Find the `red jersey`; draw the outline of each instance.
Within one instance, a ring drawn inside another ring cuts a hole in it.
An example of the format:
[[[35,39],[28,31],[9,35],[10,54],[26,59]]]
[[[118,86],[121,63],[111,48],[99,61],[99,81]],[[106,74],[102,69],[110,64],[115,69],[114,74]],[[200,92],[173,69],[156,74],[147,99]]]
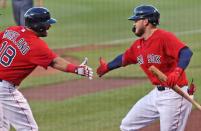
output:
[[[47,45],[43,40],[36,36],[36,34],[22,26],[14,26],[8,28],[0,34],[0,79],[8,81],[16,85],[19,85],[23,79],[27,77],[37,66],[41,66],[45,68],[47,68],[53,60],[53,59],[57,57],[57,55],[49,49]]]
[[[136,64],[138,63],[143,70],[147,75],[153,85],[160,85],[161,83],[157,78],[156,76],[155,76],[148,70],[151,65],[153,65],[163,72],[167,76],[177,67],[178,61],[179,52],[181,48],[185,47],[185,44],[180,41],[176,36],[171,33],[161,29],[157,29],[146,41],[142,38],[137,40],[133,43],[129,49],[127,49],[123,56],[123,64],[125,65],[132,64]],[[187,85],[188,83],[185,72],[184,72],[180,78],[177,85],[182,86]]]

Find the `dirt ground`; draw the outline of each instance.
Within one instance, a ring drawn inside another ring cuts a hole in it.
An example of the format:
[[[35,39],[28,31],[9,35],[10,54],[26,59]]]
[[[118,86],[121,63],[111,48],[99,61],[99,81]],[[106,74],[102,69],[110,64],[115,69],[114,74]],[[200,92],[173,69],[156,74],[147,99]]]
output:
[[[91,80],[85,79],[76,80],[68,81],[69,82],[54,85],[50,85],[41,87],[24,89],[23,88],[22,92],[26,97],[27,99],[32,100],[54,101],[62,100],[74,97],[91,93],[118,88],[119,88],[130,85],[134,83],[135,83],[135,85],[142,82],[146,80],[145,78],[143,79],[136,79],[126,78],[128,79],[122,78],[113,78],[115,79],[110,78],[108,79],[95,79]]]
[[[146,77],[141,79],[139,78],[109,78],[107,79],[94,79],[90,81],[86,79],[84,79],[68,81],[66,83],[62,83],[53,85],[43,86],[35,88],[30,88],[21,90],[21,91],[25,96],[27,99],[32,100],[42,100],[55,101],[67,99],[78,96],[83,95],[90,93],[101,92],[99,91],[109,90],[117,88],[121,88],[128,85],[134,85],[147,81]],[[187,126],[185,131],[201,131],[201,123],[200,125],[201,117],[201,113],[197,110],[193,110],[188,120]],[[67,51],[79,51],[95,49],[102,48],[109,48],[113,46],[109,46],[103,45],[104,46],[99,46],[89,45],[91,46],[87,46],[76,48],[78,47],[74,48],[58,49],[54,51],[60,55]],[[36,76],[39,74],[40,71],[40,75],[52,75],[57,72],[56,70],[52,69],[46,71],[41,68],[37,68],[31,75]],[[139,131],[160,131],[159,126],[159,122],[156,122],[141,130]],[[65,58],[67,59],[74,62],[75,63],[77,63],[76,59],[70,57]]]

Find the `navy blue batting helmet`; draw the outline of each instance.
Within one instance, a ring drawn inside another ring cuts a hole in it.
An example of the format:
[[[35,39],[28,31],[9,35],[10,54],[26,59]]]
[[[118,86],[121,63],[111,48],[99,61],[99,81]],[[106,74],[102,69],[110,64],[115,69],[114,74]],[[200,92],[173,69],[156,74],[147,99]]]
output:
[[[51,24],[52,24],[56,23],[56,21],[53,17],[52,19],[50,13],[48,9],[43,7],[33,7],[29,9],[24,15],[25,22],[25,26],[35,31],[41,33],[39,32],[43,32],[49,29],[46,27]]]
[[[133,12],[133,16],[132,16],[127,19],[135,21],[142,19],[148,19],[148,21],[154,25],[158,25],[159,23],[160,14],[159,12],[154,6],[150,5],[141,5],[137,7],[136,7]]]

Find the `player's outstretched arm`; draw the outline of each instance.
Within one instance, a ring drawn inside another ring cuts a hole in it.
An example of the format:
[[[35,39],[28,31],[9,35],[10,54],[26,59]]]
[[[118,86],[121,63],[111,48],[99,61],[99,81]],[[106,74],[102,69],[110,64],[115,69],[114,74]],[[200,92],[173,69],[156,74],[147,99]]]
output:
[[[87,64],[88,58],[85,57],[84,61],[79,65],[77,65],[73,64],[66,60],[60,57],[56,57],[53,61],[50,66],[51,66],[56,69],[64,72],[68,72],[77,74],[83,76],[87,77],[91,80],[93,76],[93,72],[91,67],[87,66]]]
[[[97,71],[96,71],[99,77],[103,76],[103,75],[112,70],[118,68],[122,66],[122,58],[123,54],[120,55],[115,58],[115,59],[108,63],[101,57],[100,56],[99,62],[100,64],[98,68],[97,67]]]

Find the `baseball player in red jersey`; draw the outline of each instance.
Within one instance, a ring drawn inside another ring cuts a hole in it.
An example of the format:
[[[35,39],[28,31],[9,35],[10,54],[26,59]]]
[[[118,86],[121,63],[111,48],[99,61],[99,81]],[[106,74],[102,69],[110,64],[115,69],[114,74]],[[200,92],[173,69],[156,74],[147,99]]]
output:
[[[134,25],[132,30],[135,35],[139,37],[123,54],[118,55],[115,59],[108,63],[107,63],[100,57],[100,64],[97,70],[97,74],[101,77],[106,73],[114,69],[132,64],[139,64],[142,69],[146,74],[152,83],[155,88],[148,94],[139,100],[131,109],[122,121],[120,128],[123,131],[135,131],[140,129],[150,124],[157,119],[160,118],[160,131],[184,131],[187,120],[192,108],[192,104],[185,99],[170,88],[178,84],[185,93],[188,89],[188,81],[184,70],[185,70],[189,63],[192,55],[192,51],[182,42],[174,35],[171,33],[162,29],[156,28],[159,23],[160,13],[154,6],[150,5],[140,5],[134,9],[134,14],[128,19],[134,21]],[[163,72],[167,77],[167,82],[162,83],[148,70],[151,65],[153,65]]]
[[[47,31],[50,27],[50,25],[56,23],[56,20],[51,17],[48,9],[41,7],[33,7],[28,10],[24,15],[25,19],[25,26],[16,26],[10,27],[6,29],[0,35],[0,91],[0,117],[0,131],[8,131],[9,127],[7,123],[9,122],[17,131],[38,131],[38,127],[35,121],[31,110],[27,101],[24,97],[18,90],[16,86],[20,85],[21,81],[29,75],[37,66],[41,66],[46,69],[50,66],[56,69],[61,71],[74,73],[80,75],[87,77],[91,80],[93,74],[92,69],[86,65],[87,59],[81,65],[75,65],[67,61],[60,57],[51,50],[50,50],[45,42],[39,37],[43,37],[47,36]]]

